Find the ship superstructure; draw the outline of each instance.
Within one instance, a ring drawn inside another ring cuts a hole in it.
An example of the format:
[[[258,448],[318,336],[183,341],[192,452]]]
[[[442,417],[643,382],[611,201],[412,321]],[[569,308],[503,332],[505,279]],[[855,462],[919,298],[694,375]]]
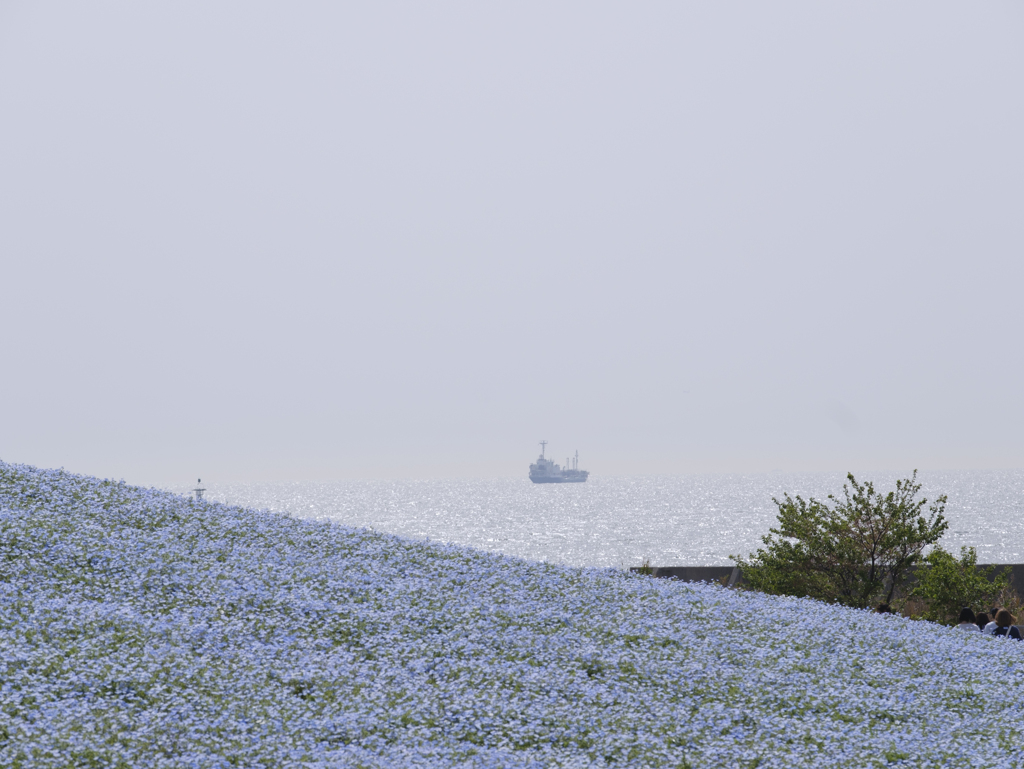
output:
[[[586,482],[590,472],[578,469],[578,451],[573,459],[567,458],[564,469],[545,456],[545,449],[548,441],[541,441],[542,451],[537,461],[529,466],[529,478],[535,483],[559,483]]]

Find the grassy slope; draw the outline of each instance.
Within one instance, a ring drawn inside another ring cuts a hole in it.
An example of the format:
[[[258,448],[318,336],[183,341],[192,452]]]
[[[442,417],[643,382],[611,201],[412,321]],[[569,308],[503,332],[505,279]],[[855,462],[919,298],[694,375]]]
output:
[[[1023,765],[1024,645],[800,600],[773,598],[614,572],[547,565],[187,499],[117,483],[0,462],[0,765],[9,766],[551,766],[884,766]]]

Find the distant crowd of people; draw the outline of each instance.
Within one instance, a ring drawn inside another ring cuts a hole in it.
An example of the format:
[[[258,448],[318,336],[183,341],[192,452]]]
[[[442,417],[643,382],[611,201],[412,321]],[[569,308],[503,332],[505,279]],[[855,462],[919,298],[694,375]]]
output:
[[[957,628],[971,632],[976,631],[995,636],[1006,636],[1018,640],[1023,640],[1019,628],[1015,626],[1015,618],[1008,610],[992,608],[990,614],[983,612],[976,614],[968,607],[964,607],[960,613]]]
[[[970,632],[978,632],[999,637],[1007,637],[1017,640],[1024,640],[1020,630],[1015,624],[1015,617],[1005,608],[991,608],[989,613],[981,612],[976,614],[968,607],[964,607],[960,613],[956,628]],[[875,612],[884,614],[894,613],[889,604],[883,603],[877,606]]]

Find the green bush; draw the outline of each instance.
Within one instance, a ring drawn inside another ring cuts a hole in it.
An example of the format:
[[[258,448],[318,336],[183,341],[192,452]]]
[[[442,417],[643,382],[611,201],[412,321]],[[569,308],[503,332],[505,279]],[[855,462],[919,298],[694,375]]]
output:
[[[923,618],[946,624],[955,624],[961,609],[966,606],[978,610],[982,608],[1005,603],[1004,598],[1010,587],[1010,568],[1004,569],[997,575],[995,566],[981,568],[977,566],[977,556],[975,548],[962,547],[959,559],[940,547],[936,547],[924,560],[917,572],[917,583],[910,595],[923,599],[927,605]]]
[[[860,608],[868,607],[880,602],[889,603],[910,574],[925,548],[936,543],[948,527],[943,515],[946,497],[942,495],[926,510],[927,499],[914,500],[920,489],[915,470],[911,478],[897,481],[895,490],[885,494],[875,491],[872,483],[859,484],[851,473],[847,477],[850,484],[844,485],[842,500],[830,494],[827,502],[786,495],[783,500],[773,499],[779,509],[778,526],[762,539],[765,546],[745,559],[733,556],[749,587],[766,593],[804,596]]]

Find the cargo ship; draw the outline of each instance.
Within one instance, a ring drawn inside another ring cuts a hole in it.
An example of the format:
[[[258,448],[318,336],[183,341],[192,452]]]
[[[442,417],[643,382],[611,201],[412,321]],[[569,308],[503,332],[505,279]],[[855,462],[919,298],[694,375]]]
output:
[[[541,441],[542,452],[536,463],[529,465],[529,476],[531,481],[535,483],[577,483],[586,482],[590,472],[578,469],[578,451],[573,459],[567,458],[564,469],[545,456],[546,441]]]

